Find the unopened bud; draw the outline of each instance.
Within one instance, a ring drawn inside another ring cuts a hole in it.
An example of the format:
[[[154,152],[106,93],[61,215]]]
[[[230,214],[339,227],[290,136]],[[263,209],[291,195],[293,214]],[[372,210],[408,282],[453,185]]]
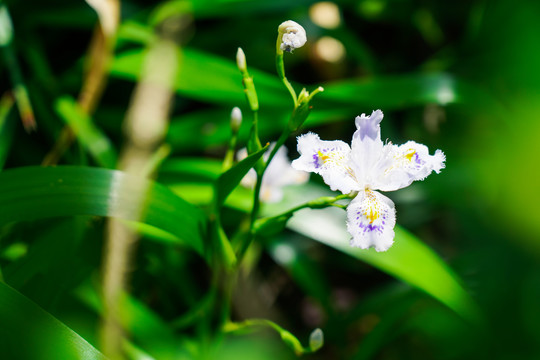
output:
[[[306,43],[307,39],[306,33],[304,28],[300,25],[292,20],[288,20],[279,25],[278,29],[281,39],[280,49],[284,51],[291,52],[295,49],[302,47]]]
[[[316,351],[322,347],[324,343],[324,336],[322,331],[320,328],[316,328],[310,335],[309,342],[309,344],[311,351],[315,352]]]
[[[242,113],[240,109],[241,108],[235,107],[232,109],[231,116],[231,123],[230,121],[232,131],[234,132],[238,132],[242,122]]]
[[[246,56],[242,49],[239,47],[237,51],[236,59],[237,65],[239,69],[242,73],[247,72]]]
[[[0,5],[0,46],[5,46],[10,43],[13,35],[13,29],[12,22],[6,7],[4,5]]]

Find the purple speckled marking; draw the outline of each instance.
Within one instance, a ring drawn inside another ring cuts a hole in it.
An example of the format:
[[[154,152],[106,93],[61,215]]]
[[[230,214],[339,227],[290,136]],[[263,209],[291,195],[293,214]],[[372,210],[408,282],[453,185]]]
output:
[[[321,160],[319,156],[320,153],[326,154],[327,153],[335,151],[336,148],[330,148],[332,149],[324,148],[316,151],[313,155],[313,163],[316,169],[320,168],[324,163],[323,161],[321,164]]]
[[[414,155],[415,157],[415,161],[417,164],[421,164],[425,163],[420,159],[420,157],[416,151]]]
[[[359,225],[360,229],[363,229],[364,234],[365,233],[368,231],[372,232],[373,231],[377,231],[380,233],[384,232],[383,231],[383,227],[379,225],[377,225],[369,224],[365,225],[361,223]]]
[[[318,169],[320,167],[318,154],[316,153],[314,154],[313,155],[313,163],[315,167],[316,168]]]

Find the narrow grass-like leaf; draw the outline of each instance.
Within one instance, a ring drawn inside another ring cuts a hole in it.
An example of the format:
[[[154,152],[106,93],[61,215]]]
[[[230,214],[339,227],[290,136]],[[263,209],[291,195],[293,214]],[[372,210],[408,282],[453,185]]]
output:
[[[176,337],[172,330],[160,317],[144,304],[131,296],[125,294],[121,299],[121,312],[119,316],[125,328],[130,334],[135,344],[155,358],[158,359],[168,360],[189,358],[186,349],[183,349],[178,345],[183,341]],[[77,296],[87,305],[99,314],[103,313],[103,306],[97,291],[87,282],[79,287],[76,291]]]
[[[318,210],[307,209],[296,212],[289,222],[288,227],[293,230],[365,262],[427,293],[447,306],[466,319],[476,323],[480,318],[475,304],[461,285],[461,281],[436,253],[416,237],[399,226],[395,228],[396,235],[394,244],[387,252],[377,252],[373,249],[365,250],[349,246],[350,235],[346,229],[346,212],[335,207]],[[295,203],[301,203],[320,196],[329,196],[331,192],[318,186],[308,185],[295,189],[294,193],[285,197]],[[276,210],[268,207],[267,211]]]
[[[334,109],[338,106],[347,108],[356,112],[363,111],[357,107],[364,105],[371,108],[398,109],[425,104],[477,103],[494,104],[493,100],[483,91],[469,82],[450,74],[441,72],[420,73],[375,77],[367,79],[356,79],[322,84],[325,91],[317,97],[316,107],[320,109]],[[244,102],[244,95],[240,76],[232,53],[230,59],[226,59],[191,49],[185,49],[183,67],[175,82],[176,90],[186,96],[212,103],[236,105]],[[262,108],[273,107],[287,107],[290,101],[277,77],[260,71],[250,70],[254,78]],[[140,72],[144,50],[138,49],[124,52],[116,57],[111,69],[111,75],[136,81]]]
[[[182,179],[191,178],[203,179],[207,181],[214,181],[221,174],[223,165],[222,162],[214,159],[202,158],[172,158],[166,160],[159,169],[160,178],[165,177],[177,177]]]
[[[225,201],[228,196],[238,185],[242,179],[263,155],[267,149],[267,145],[265,147],[250,155],[222,174],[219,177],[216,181],[216,202],[218,206],[221,206]]]
[[[197,99],[209,102],[225,104],[242,104],[245,100],[245,96],[240,73],[234,61],[234,53],[231,53],[231,60],[226,59],[191,49],[187,48],[183,50],[183,63],[175,82],[175,89],[185,95]],[[278,78],[259,71],[250,71],[256,84],[258,95],[261,100],[261,106],[267,106],[288,105],[290,101],[281,83]],[[138,79],[142,67],[142,63],[145,53],[144,49],[137,49],[124,52],[116,56],[111,68],[111,75],[117,77],[128,79],[134,81]]]
[[[111,142],[103,132],[93,124],[90,116],[83,111],[72,98],[65,96],[57,100],[56,105],[56,110],[62,118],[72,129],[83,145],[90,153],[99,165],[108,168],[114,168],[117,160],[117,154]]]
[[[40,359],[47,360],[68,359],[91,360],[105,360],[106,358],[96,349],[85,340],[61,322],[24,296],[4,283],[0,282],[0,346],[2,358],[14,360],[27,360]]]
[[[479,319],[475,306],[470,297],[462,287],[458,278],[436,253],[409,232],[398,226],[394,229],[396,233],[395,243],[389,251],[379,253],[372,249],[367,250],[351,247],[349,243],[350,236],[346,230],[346,214],[341,210],[333,208],[321,210],[313,210],[307,209],[296,214],[289,223],[290,228],[369,264],[424,291],[448,306],[464,318],[475,322]]]
[[[138,216],[134,210],[133,198],[127,196],[132,185],[131,176],[119,171],[85,167],[58,167],[54,168],[27,167],[10,170],[0,173],[0,225],[15,221],[22,221],[62,216],[88,215],[114,217],[128,220],[139,221]],[[146,209],[142,222],[168,232],[178,237],[179,243],[190,246],[202,255],[203,249],[202,232],[204,228],[205,217],[202,211],[179,197],[163,186],[149,180]]]
[[[448,73],[436,72],[432,73],[414,73],[399,75],[383,76],[366,79],[356,79],[324,84],[325,91],[318,96],[318,104],[320,108],[328,108],[340,105],[350,107],[364,104],[375,108],[379,107],[385,110],[414,106],[424,104],[439,104],[444,105],[461,102],[467,102],[471,103],[482,98],[484,102],[490,100],[485,98],[485,93],[466,81]]]

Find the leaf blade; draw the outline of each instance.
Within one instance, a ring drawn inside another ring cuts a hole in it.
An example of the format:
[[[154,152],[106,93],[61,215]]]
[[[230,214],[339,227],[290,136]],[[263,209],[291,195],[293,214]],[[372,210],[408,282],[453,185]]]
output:
[[[477,306],[462,286],[459,278],[441,258],[431,249],[416,237],[398,225],[395,227],[396,236],[394,245],[386,252],[377,252],[373,249],[365,250],[349,246],[350,235],[346,230],[346,214],[343,210],[335,208],[328,208],[320,210],[306,209],[296,212],[287,225],[290,229],[365,262],[388,274],[409,284],[433,297],[467,320],[477,323],[481,320]],[[294,203],[302,203],[320,196],[327,196],[333,193],[319,186],[307,184],[301,187],[296,187],[290,194],[286,193],[285,198]],[[276,208],[267,207],[267,211],[275,212]],[[286,205],[292,207],[292,203]]]
[[[134,198],[129,196],[130,191],[131,176],[119,171],[86,167],[66,166],[53,168],[31,167],[13,169],[0,173],[0,225],[15,221],[22,221],[63,216],[85,215],[115,217],[127,220],[140,221],[133,202]],[[178,237],[179,243],[191,246],[199,253],[203,253],[202,232],[205,226],[205,217],[202,211],[176,195],[162,185],[148,180],[148,189],[147,206],[143,222],[166,231]]]
[[[95,348],[71,329],[24,296],[6,284],[0,282],[0,329],[0,347],[2,351],[2,355],[12,359],[29,360],[38,358],[46,360],[59,358],[89,360],[107,360],[104,356]]]
[[[250,155],[225,172],[220,175],[216,181],[215,185],[216,191],[216,202],[218,206],[221,206],[225,201],[228,196],[238,185],[242,179],[264,154],[268,147],[266,146]]]

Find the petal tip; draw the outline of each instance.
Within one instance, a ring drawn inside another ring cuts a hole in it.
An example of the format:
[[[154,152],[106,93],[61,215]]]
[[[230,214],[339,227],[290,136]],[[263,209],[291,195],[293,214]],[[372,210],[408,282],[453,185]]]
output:
[[[363,113],[355,118],[355,124],[357,128],[357,133],[356,131],[355,136],[359,136],[361,140],[366,136],[372,139],[376,139],[380,137],[380,123],[383,119],[383,112],[380,110],[374,110],[370,116],[367,116]]]
[[[446,165],[445,166],[446,157],[444,153],[439,149],[438,148],[433,156],[433,170],[438,174],[440,173],[442,169],[444,169]]]

